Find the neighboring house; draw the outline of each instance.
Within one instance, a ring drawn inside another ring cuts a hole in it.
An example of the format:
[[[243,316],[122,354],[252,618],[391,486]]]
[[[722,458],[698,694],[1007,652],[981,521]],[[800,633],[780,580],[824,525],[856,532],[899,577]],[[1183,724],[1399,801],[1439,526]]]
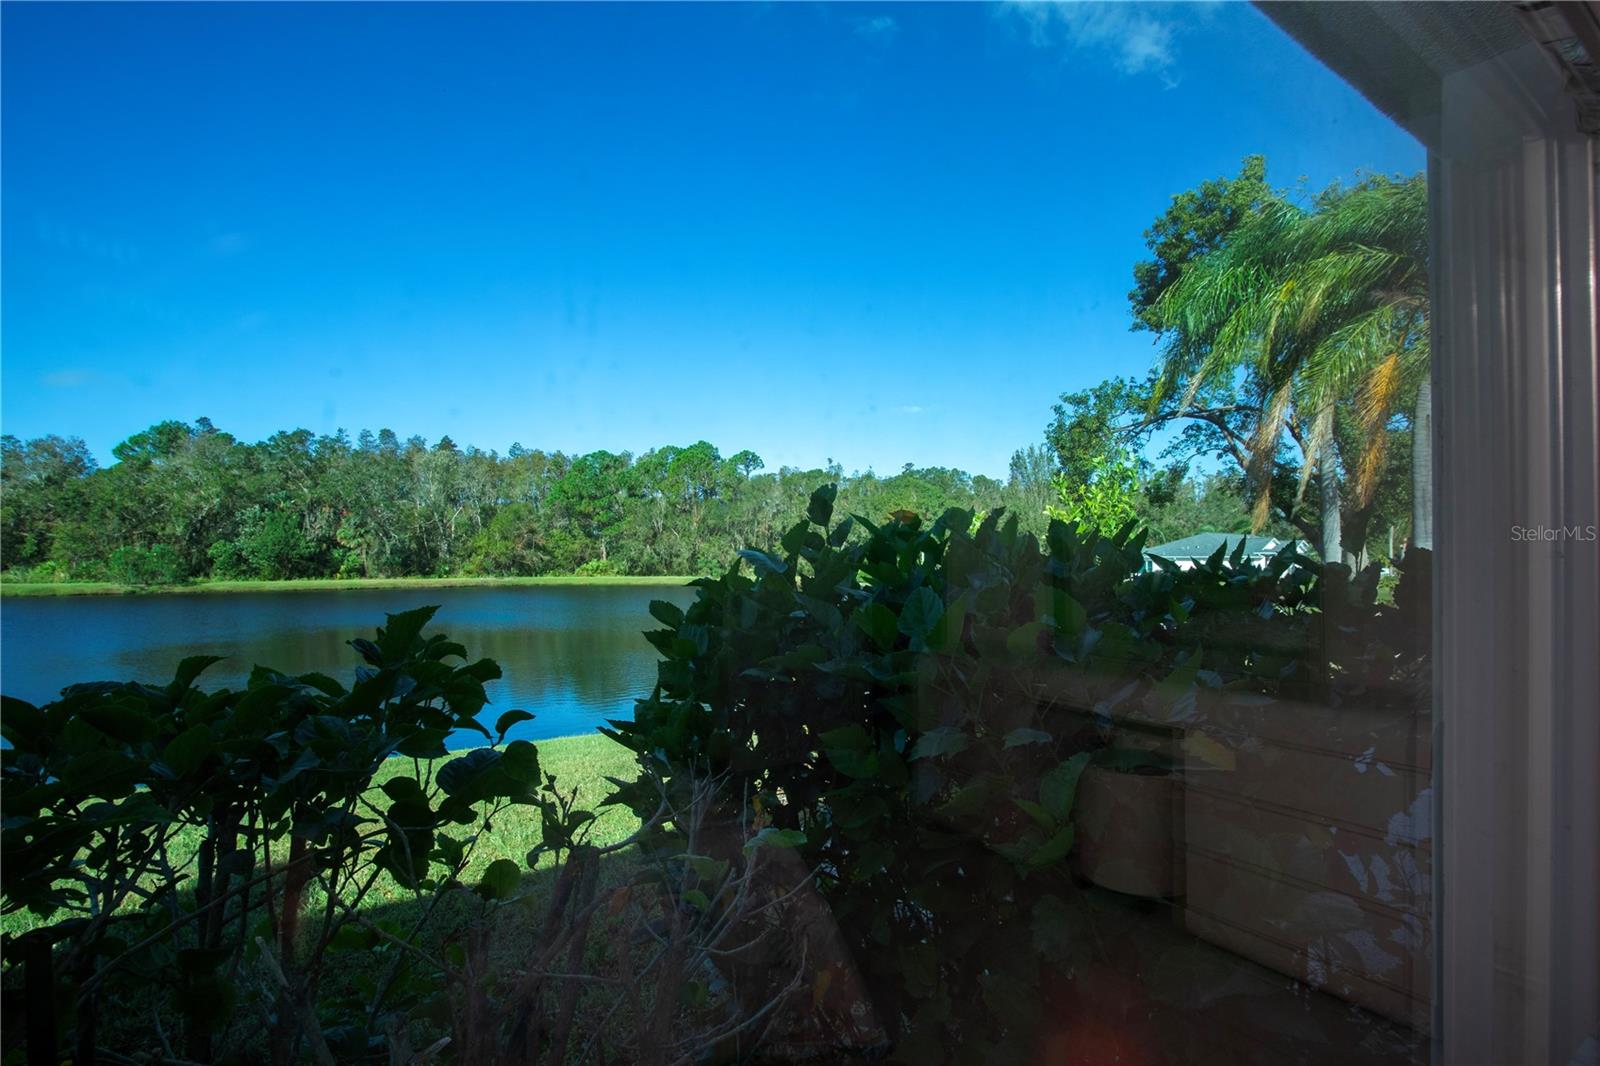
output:
[[[1271,537],[1210,532],[1195,534],[1173,541],[1144,549],[1146,571],[1156,569],[1152,556],[1175,563],[1179,569],[1190,569],[1205,562],[1221,547],[1225,547],[1225,554],[1231,556],[1243,539],[1245,560],[1258,567],[1265,567],[1272,558],[1292,544],[1304,550],[1299,542]]]

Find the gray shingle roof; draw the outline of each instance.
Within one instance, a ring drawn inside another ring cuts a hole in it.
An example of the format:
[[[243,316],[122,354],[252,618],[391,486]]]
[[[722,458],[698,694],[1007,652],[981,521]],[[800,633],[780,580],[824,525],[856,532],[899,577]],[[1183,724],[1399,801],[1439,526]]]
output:
[[[1246,556],[1274,555],[1291,542],[1285,539],[1261,536],[1205,532],[1191,535],[1177,540],[1146,548],[1144,553],[1174,560],[1187,559],[1206,560],[1215,552],[1219,546],[1226,545],[1226,554],[1231,555],[1241,539],[1245,541],[1245,552]]]

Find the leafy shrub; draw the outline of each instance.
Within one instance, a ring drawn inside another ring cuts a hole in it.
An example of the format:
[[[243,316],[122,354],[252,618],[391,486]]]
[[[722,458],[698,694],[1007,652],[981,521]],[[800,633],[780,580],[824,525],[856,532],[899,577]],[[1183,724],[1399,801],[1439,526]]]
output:
[[[53,560],[48,561],[29,566],[7,568],[5,572],[7,581],[21,583],[57,583],[69,580],[70,576],[66,567]]]
[[[363,661],[350,688],[320,673],[290,677],[258,666],[243,691],[204,692],[194,684],[215,657],[185,659],[168,685],[108,682],[73,686],[45,707],[4,699],[0,786],[7,819],[0,831],[0,912],[30,915],[35,926],[3,944],[7,987],[25,986],[29,1016],[6,1016],[7,1062],[25,1049],[29,1061],[56,1061],[64,1039],[80,1061],[126,1061],[417,1062],[441,1055],[465,1063],[560,1063],[579,1043],[645,1066],[682,1061],[731,1037],[748,1047],[774,999],[713,992],[705,974],[735,943],[746,951],[780,913],[762,893],[761,844],[782,843],[745,826],[714,834],[732,856],[713,859],[700,839],[715,781],[668,798],[650,781],[635,784],[661,800],[638,832],[602,847],[590,842],[595,819],[541,769],[538,748],[524,740],[501,745],[508,729],[532,716],[518,709],[499,715],[493,734],[476,720],[498,667],[425,628],[434,608],[390,616],[374,640],[351,641]],[[470,887],[461,878],[493,822],[520,816],[541,827],[525,863],[497,857]],[[664,819],[679,827],[689,846],[649,851],[639,876],[601,892],[600,861],[656,832]],[[397,918],[363,907],[382,880],[413,897],[415,910]],[[581,1034],[580,991],[597,989],[610,999],[596,1014],[633,1023]],[[618,956],[609,973],[590,973],[596,931],[610,934]],[[460,730],[494,741],[446,760],[445,739]],[[521,957],[506,958],[507,928],[537,931]],[[523,873],[551,862],[549,891],[523,885]],[[635,957],[629,945],[651,936],[667,949]],[[354,974],[335,972],[335,959],[371,961]]]
[[[1084,964],[1089,940],[1064,862],[1073,847],[1072,813],[1078,777],[1105,739],[1097,720],[1124,704],[1178,706],[1201,689],[1240,688],[1270,694],[1332,700],[1318,570],[1288,550],[1263,570],[1221,553],[1191,571],[1146,564],[1131,522],[1110,537],[1052,520],[1044,545],[997,510],[976,523],[971,512],[951,509],[928,526],[909,512],[880,527],[857,515],[833,522],[834,486],[813,493],[807,515],[786,532],[779,552],[742,551],[750,570],[697,581],[697,598],[686,610],[657,600],[650,609],[664,627],[646,635],[662,655],[655,690],[609,733],[636,753],[642,767],[673,782],[726,773],[732,789],[799,841],[871,986],[876,1007],[897,1031],[897,1053],[904,1061],[944,1062],[949,1048],[985,1046],[1000,1061],[1023,1061],[1034,1045],[1041,980]],[[613,798],[643,813],[651,797],[623,787]],[[1360,593],[1349,603],[1352,618],[1372,606]]]
[[[621,574],[621,570],[614,561],[607,559],[590,559],[578,566],[575,572],[580,576],[613,576]]]
[[[537,574],[546,566],[546,555],[535,510],[531,505],[524,503],[509,503],[500,508],[493,517],[472,539],[466,570],[470,574],[495,576]]]
[[[180,556],[171,546],[159,544],[149,548],[129,546],[120,547],[110,553],[106,563],[107,576],[113,582],[136,586],[175,584],[184,580],[185,573]]]
[[[221,542],[211,548],[211,555],[218,577],[276,580],[314,575],[317,549],[305,535],[299,515],[285,511],[268,511],[253,506],[243,517],[238,535],[232,542]]]
[[[278,977],[256,1008],[271,1017],[268,1040],[275,1060],[289,1060],[297,1043],[324,1060],[332,1037],[315,1022],[316,989],[330,951],[375,944],[375,930],[358,915],[359,902],[380,875],[417,891],[446,887],[464,869],[477,836],[469,830],[513,806],[532,805],[545,811],[544,848],[570,847],[587,818],[553,793],[554,781],[541,781],[536,747],[524,741],[477,749],[432,771],[386,779],[380,794],[368,795],[376,771],[392,755],[427,761],[445,756],[444,740],[458,729],[489,733],[475,718],[486,702],[483,683],[500,675],[492,660],[451,665],[465,650],[441,635],[422,636],[433,607],[390,617],[375,639],[351,642],[365,661],[352,688],[317,673],[292,678],[258,666],[244,690],[204,693],[193,684],[216,657],[186,658],[167,686],[108,682],[73,686],[45,707],[4,699],[3,791],[7,818],[0,836],[5,913],[26,909],[42,924],[6,947],[8,966],[25,954],[56,974],[61,1026],[92,1042],[96,1007],[159,991],[182,1025],[186,1059],[209,1061],[218,1048],[237,1056],[241,1000],[255,987],[244,975],[265,969]],[[395,974],[343,1021],[361,1023],[340,1037],[365,1047],[369,1026],[446,989],[412,988]],[[518,877],[496,863],[478,890],[493,899]],[[301,914],[313,885],[327,901],[314,916]],[[512,710],[499,718],[498,736],[529,714]]]
[[[1090,476],[1080,481],[1057,474],[1050,483],[1057,500],[1045,507],[1046,516],[1110,535],[1135,518],[1140,504],[1139,470],[1136,460],[1124,451],[1097,458]]]
[[[219,540],[211,545],[207,553],[211,563],[211,577],[224,580],[240,580],[255,577],[252,567],[236,540]]]

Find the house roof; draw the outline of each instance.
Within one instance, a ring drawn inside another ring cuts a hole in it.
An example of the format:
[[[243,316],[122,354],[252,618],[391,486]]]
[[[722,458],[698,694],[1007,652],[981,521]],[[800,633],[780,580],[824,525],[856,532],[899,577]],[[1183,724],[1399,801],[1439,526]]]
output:
[[[1478,108],[1466,119],[1475,129],[1490,122],[1524,123],[1543,119],[1538,88],[1550,66],[1561,70],[1573,122],[1586,134],[1600,130],[1600,0],[1559,3],[1525,0],[1519,3],[1434,3],[1423,0],[1359,0],[1353,3],[1301,3],[1290,0],[1257,0],[1258,10],[1430,149],[1469,146],[1459,132],[1442,128],[1445,83],[1474,68],[1474,80],[1483,80],[1485,69],[1493,67],[1487,80],[1505,101],[1502,118]],[[1524,66],[1516,59],[1529,51],[1540,60]]]
[[[1583,4],[1437,3],[1420,0],[1370,0],[1333,4],[1257,0],[1257,8],[1392,119],[1431,148],[1439,148],[1443,131],[1440,127],[1442,82],[1457,71],[1496,60],[1531,43],[1530,31],[1518,15],[1518,7],[1547,9],[1581,23]]]
[[[1271,537],[1210,532],[1203,532],[1145,549],[1146,554],[1174,560],[1185,559],[1208,559],[1220,547],[1226,545],[1226,553],[1231,555],[1241,539],[1245,542],[1245,555],[1252,556],[1276,554],[1292,541]]]

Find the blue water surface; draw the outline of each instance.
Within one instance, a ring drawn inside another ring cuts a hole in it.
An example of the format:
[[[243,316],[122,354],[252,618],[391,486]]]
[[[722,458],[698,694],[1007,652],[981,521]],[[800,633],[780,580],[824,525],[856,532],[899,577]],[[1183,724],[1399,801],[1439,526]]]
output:
[[[489,724],[504,710],[523,707],[537,717],[514,728],[511,737],[533,740],[591,732],[607,719],[631,717],[633,700],[650,692],[658,657],[641,633],[659,625],[647,614],[650,599],[663,599],[687,606],[694,590],[667,586],[546,586],[530,587],[340,590],[6,599],[0,603],[0,692],[37,703],[52,699],[67,684],[100,680],[168,681],[181,658],[201,653],[227,656],[200,679],[203,688],[242,686],[254,664],[266,665],[286,673],[325,672],[348,684],[360,659],[346,642],[355,636],[371,637],[386,614],[435,603],[440,607],[429,631],[443,631],[466,646],[471,658],[495,658],[504,676],[487,687],[491,702],[482,717]]]

